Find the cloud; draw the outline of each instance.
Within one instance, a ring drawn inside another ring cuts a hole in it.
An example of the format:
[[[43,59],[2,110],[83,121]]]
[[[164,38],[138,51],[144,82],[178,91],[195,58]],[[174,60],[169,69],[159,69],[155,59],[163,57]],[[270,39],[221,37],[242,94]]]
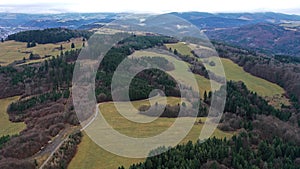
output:
[[[67,4],[59,5],[50,3],[48,4],[42,3],[44,4],[3,4],[5,5],[0,4],[0,12],[15,13],[46,13],[44,14],[51,13],[59,13],[70,12],[70,11]]]

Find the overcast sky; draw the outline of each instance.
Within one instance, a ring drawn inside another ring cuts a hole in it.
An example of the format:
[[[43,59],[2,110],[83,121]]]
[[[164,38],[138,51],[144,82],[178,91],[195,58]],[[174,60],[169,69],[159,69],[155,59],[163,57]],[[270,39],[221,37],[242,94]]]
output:
[[[300,14],[300,0],[229,0],[146,0],[148,1],[142,0],[25,0],[0,0],[0,12],[23,13],[50,13],[73,12],[127,12],[150,13],[161,13],[177,11],[178,12],[191,11],[214,12],[262,12],[269,11],[293,14]]]

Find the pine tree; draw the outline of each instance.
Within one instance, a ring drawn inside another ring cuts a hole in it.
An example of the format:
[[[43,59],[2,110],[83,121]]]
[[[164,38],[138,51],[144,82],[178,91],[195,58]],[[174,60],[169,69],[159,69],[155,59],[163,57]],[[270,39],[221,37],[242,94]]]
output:
[[[29,57],[29,58],[31,61],[34,57],[33,53],[31,53]]]
[[[34,41],[33,41],[30,46],[31,47],[35,47],[36,46],[36,42]]]
[[[207,93],[205,90],[204,95],[204,102],[207,102],[207,96],[208,98]]]
[[[72,50],[73,49],[75,48],[75,44],[73,42],[71,45]]]
[[[177,55],[178,55],[178,52],[175,48],[174,50],[174,54]]]

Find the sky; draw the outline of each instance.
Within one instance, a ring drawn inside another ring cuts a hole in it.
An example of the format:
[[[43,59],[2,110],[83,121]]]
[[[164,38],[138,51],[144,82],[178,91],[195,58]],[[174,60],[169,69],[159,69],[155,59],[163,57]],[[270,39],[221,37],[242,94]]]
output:
[[[21,13],[54,13],[77,12],[124,12],[147,13],[156,13],[177,12],[196,11],[217,13],[220,12],[270,12],[268,11],[300,15],[300,0],[146,0],[148,1],[142,0],[27,0],[0,0],[0,12]]]

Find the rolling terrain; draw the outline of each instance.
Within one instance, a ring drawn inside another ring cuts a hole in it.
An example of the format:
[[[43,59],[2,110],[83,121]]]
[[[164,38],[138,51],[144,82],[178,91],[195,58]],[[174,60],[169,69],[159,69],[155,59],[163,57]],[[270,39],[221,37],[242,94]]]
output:
[[[63,46],[63,50],[71,50],[71,44],[74,43],[76,49],[80,49],[83,45],[82,38],[76,38],[78,39],[73,39],[69,42],[52,43],[44,44],[39,44],[36,46],[31,48],[27,48],[27,43],[23,42],[17,42],[12,40],[10,41],[5,41],[4,43],[0,43],[1,52],[0,55],[0,65],[5,66],[13,63],[17,61],[22,64],[24,58],[27,59],[25,63],[29,63],[40,62],[46,59],[50,59],[53,55],[54,56],[60,55],[61,51],[60,48],[61,44]],[[42,58],[40,59],[30,60],[29,57],[30,57],[30,53],[37,54]]]
[[[112,154],[101,148],[97,145],[85,134],[84,134],[82,142],[79,144],[78,151],[76,155],[70,164],[69,169],[89,168],[94,169],[101,167],[109,169],[113,169],[118,168],[121,164],[129,167],[130,164],[144,161],[144,159],[138,159],[126,158],[122,157]],[[175,120],[174,118],[157,118],[154,122],[143,124],[138,124],[127,120],[118,113],[114,106],[114,103],[109,102],[107,103],[103,103],[98,106],[100,110],[107,121],[113,128],[119,132],[128,136],[137,138],[142,137],[150,137],[158,134],[169,128]],[[198,140],[199,136],[199,131],[201,131],[203,124],[195,124],[192,129],[186,137],[181,143],[187,143],[190,139],[194,142]],[[147,116],[141,115],[137,112],[133,110],[128,109],[128,103],[123,102],[121,111],[125,111],[129,113],[132,117],[139,118],[148,118]],[[214,133],[212,137],[214,136],[218,138],[225,138],[223,137],[231,138],[234,132],[223,132],[217,129]],[[138,107],[144,105],[149,105],[149,100],[142,100],[133,102],[134,107]],[[167,98],[169,104],[177,104],[180,99],[176,98]],[[161,98],[157,97],[152,100],[154,102],[160,102]],[[206,118],[199,118],[203,122],[205,122]],[[183,122],[189,119],[182,118]],[[92,123],[98,123],[96,121]]]
[[[288,28],[281,25],[277,25],[270,23],[259,23],[252,25],[247,25],[236,28],[232,28],[221,30],[211,31],[207,31],[207,34],[211,39],[225,42],[234,45],[270,54],[281,55],[287,55],[299,57],[300,47],[299,49],[300,27]]]
[[[236,81],[240,81],[244,82],[249,89],[250,90],[255,92],[261,96],[265,97],[268,100],[272,101],[272,104],[277,107],[280,107],[281,104],[289,105],[289,103],[288,99],[284,96],[285,92],[283,88],[276,84],[270,82],[264,79],[254,76],[247,72],[241,67],[229,59],[226,58],[210,57],[211,58],[197,59],[201,62],[205,63],[206,69],[211,71],[218,75],[219,74],[221,74],[219,67],[223,66],[224,72],[226,76],[227,81],[231,80]],[[167,48],[171,48],[172,50],[176,49],[180,54],[192,56],[191,50],[195,47],[192,45],[189,46],[182,43],[179,43],[175,44],[166,44]],[[213,63],[218,64],[218,63],[219,58],[222,64],[222,65],[214,65],[212,66],[208,63],[212,61]],[[203,80],[200,84],[206,84]],[[201,86],[203,85],[198,85]]]
[[[0,54],[0,84],[5,90],[0,101],[2,109],[0,121],[3,120],[3,135],[21,133],[4,143],[0,151],[0,168],[11,166],[18,168],[25,166],[30,169],[38,167],[53,168],[117,168],[122,165],[127,168],[132,164],[145,165],[150,160],[153,168],[156,160],[150,159],[132,159],[120,157],[110,153],[95,144],[80,127],[74,108],[72,100],[71,82],[74,65],[84,42],[81,38],[55,43],[38,44],[34,47],[27,48],[25,42],[7,41],[0,43],[0,47],[4,53]],[[220,54],[227,81],[227,101],[221,123],[214,133],[215,138],[204,147],[196,148],[199,135],[205,121],[213,123],[215,120],[200,116],[185,139],[181,143],[183,148],[176,154],[165,154],[172,156],[178,155],[183,164],[187,163],[179,153],[187,148],[190,154],[196,153],[208,148],[203,164],[215,163],[238,168],[247,166],[247,160],[254,166],[273,166],[278,161],[283,163],[287,161],[286,166],[297,166],[300,157],[298,149],[300,118],[297,107],[297,100],[290,96],[284,83],[280,81],[279,77],[290,78],[295,81],[298,76],[299,67],[298,63],[290,63],[265,55],[255,55],[246,49],[242,49],[223,44],[216,44],[216,49]],[[117,66],[124,58],[128,57],[132,60],[143,58],[150,59],[163,58],[159,64],[165,64],[166,73],[154,70],[143,71],[133,79],[134,88],[130,89],[132,103],[137,109],[155,102],[159,104],[163,99],[159,95],[148,100],[149,92],[156,88],[166,91],[168,104],[174,106],[183,104],[184,100],[180,100],[176,84],[170,76],[176,76],[182,81],[192,85],[193,79],[186,78],[184,73],[189,68],[194,69],[205,65],[206,70],[218,75],[222,74],[217,67],[217,57],[213,56],[208,58],[196,58],[192,52],[196,47],[192,44],[186,44],[169,37],[157,35],[146,36],[146,34],[131,36],[110,49],[98,70],[95,87],[97,103],[102,114],[111,126],[120,133],[133,137],[142,138],[156,135],[166,130],[178,119],[183,126],[193,118],[183,117],[171,118],[159,117],[151,123],[138,124],[128,120],[121,116],[115,108],[114,103],[119,103],[126,114],[132,118],[149,120],[154,118],[142,114],[137,110],[131,110],[129,102],[112,102],[110,85],[112,76]],[[211,105],[211,92],[218,94],[218,90],[223,87],[216,81],[209,81],[203,69],[198,72],[191,71],[199,85],[190,87],[200,89],[201,101],[205,107]],[[273,79],[273,67],[288,65],[289,70],[286,74]],[[43,56],[49,55],[58,56],[33,60],[28,60],[29,52]],[[85,128],[92,132],[98,132],[93,128],[99,119],[98,114]],[[256,63],[263,68],[263,72],[249,70]],[[226,15],[232,21],[246,20],[232,15]],[[26,64],[10,64],[16,61],[21,61],[25,56]],[[251,161],[247,159],[247,153],[251,153]],[[75,43],[75,48],[71,48],[71,43]],[[269,150],[277,156],[268,154]],[[229,159],[225,158],[224,154],[228,154]],[[227,152],[231,147],[234,151]],[[188,103],[185,107],[192,107]],[[269,70],[271,75],[266,75]],[[220,143],[221,148],[215,143]],[[171,152],[179,147],[174,147]],[[62,44],[63,50],[59,50]],[[194,162],[190,161],[187,166]],[[114,30],[108,33],[113,34]]]
[[[86,168],[98,168],[100,165],[106,168],[116,168],[122,164],[126,168],[133,163],[139,163],[145,159],[134,159],[124,158],[114,155],[113,155],[101,148],[96,148],[97,145],[84,135],[82,143],[79,146],[78,152],[70,164],[69,169]],[[221,58],[228,80],[243,81],[248,86],[250,90],[257,92],[260,96],[268,97],[273,99],[279,96],[283,97],[273,104],[278,106],[282,103],[289,104],[289,101],[281,95],[284,94],[284,90],[277,85],[260,78],[254,76],[244,71],[243,68],[234,63],[228,59]],[[164,131],[164,128],[168,128],[174,119],[161,118],[154,122],[153,126],[148,125],[136,126],[131,123],[131,125],[126,124],[126,119],[125,121],[118,118],[118,114],[115,114],[113,103],[100,104],[100,109],[106,119],[118,131],[129,136],[140,137],[152,136]],[[165,58],[175,65],[175,70],[168,72],[174,75],[179,74],[185,70],[180,70],[185,66],[180,66],[180,62],[169,56],[149,50],[137,51],[128,57],[134,58],[147,56],[152,57],[163,57]],[[203,94],[203,91],[210,91],[210,82],[205,78],[199,75],[195,75],[198,82],[200,92]],[[196,141],[201,129],[202,124],[196,124],[187,137],[182,143],[187,143],[188,140]],[[177,49],[179,53],[190,54],[192,50],[187,46],[180,43],[176,44],[166,44],[167,48]],[[230,133],[224,133],[218,130],[214,134],[217,138],[230,137]],[[146,105],[145,101],[138,101],[133,103],[136,108],[139,105]],[[93,149],[97,149],[94,153],[88,153]],[[126,107],[126,103],[124,103],[124,110],[129,110]],[[213,71],[213,67],[208,67],[208,69]],[[181,79],[187,81],[189,79]],[[214,58],[208,58],[213,60]]]

